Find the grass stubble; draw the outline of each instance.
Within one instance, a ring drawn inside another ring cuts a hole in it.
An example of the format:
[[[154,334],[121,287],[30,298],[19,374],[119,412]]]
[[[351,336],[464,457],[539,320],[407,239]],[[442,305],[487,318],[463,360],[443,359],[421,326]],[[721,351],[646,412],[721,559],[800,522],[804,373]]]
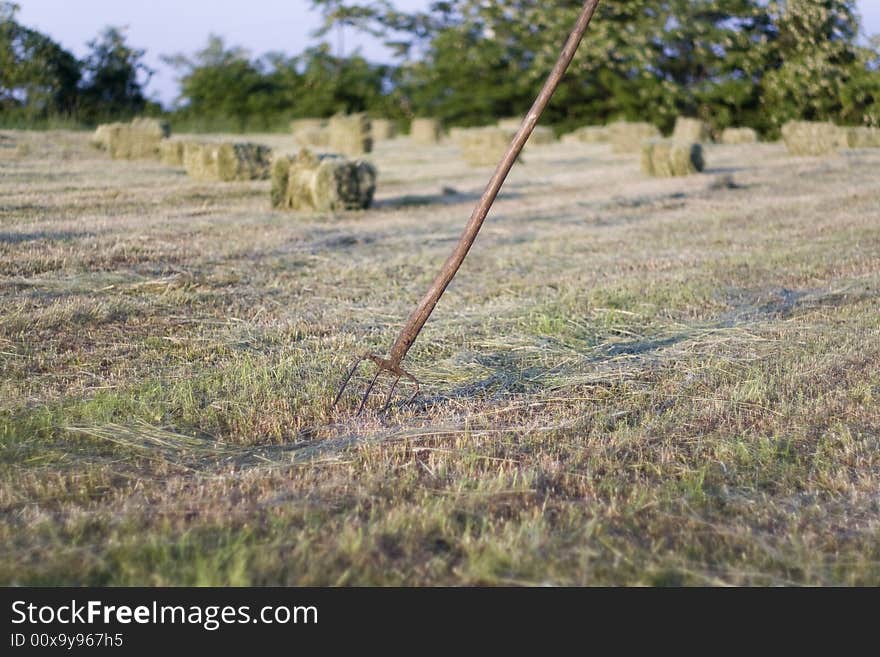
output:
[[[527,163],[515,169],[470,256],[408,357],[408,366],[424,383],[425,395],[413,406],[354,418],[354,398],[336,412],[328,406],[349,358],[366,348],[384,351],[455,242],[489,171],[464,169],[453,146],[414,147],[405,139],[379,142],[370,157],[380,169],[377,203],[370,211],[318,216],[273,212],[266,182],[199,183],[154,162],[115,163],[87,147],[87,134],[2,132],[0,155],[0,583],[34,585],[521,584],[586,585],[879,585],[880,573],[880,151],[853,150],[833,159],[790,158],[781,145],[707,146],[707,173],[678,180],[641,177],[637,157],[613,154],[607,144],[558,144],[532,149]],[[287,136],[267,136],[264,144],[293,151]]]

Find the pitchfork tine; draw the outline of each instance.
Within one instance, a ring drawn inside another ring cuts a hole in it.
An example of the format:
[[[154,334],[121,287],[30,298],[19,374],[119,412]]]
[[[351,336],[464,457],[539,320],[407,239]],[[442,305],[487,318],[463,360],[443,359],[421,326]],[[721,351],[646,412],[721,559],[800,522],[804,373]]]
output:
[[[377,371],[364,394],[357,412],[356,415],[360,416],[365,406],[370,393],[381,373],[382,369],[380,367]]]
[[[385,402],[382,409],[382,412],[385,412],[390,406],[393,393],[401,378],[398,374],[393,382],[386,396]]]
[[[341,398],[347,386],[360,364],[362,362],[367,359],[368,355],[363,355],[356,359],[353,365],[347,375],[344,379],[334,400],[332,406],[335,407]]]

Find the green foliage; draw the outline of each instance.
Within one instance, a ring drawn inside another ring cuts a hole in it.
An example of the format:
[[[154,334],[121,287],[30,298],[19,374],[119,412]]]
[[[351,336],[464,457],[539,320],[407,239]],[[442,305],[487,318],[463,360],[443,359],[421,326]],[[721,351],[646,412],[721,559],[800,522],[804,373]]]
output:
[[[227,47],[221,37],[212,35],[206,47],[193,56],[177,55],[164,59],[181,73],[181,94],[176,118],[190,128],[210,130],[224,128],[240,131],[286,129],[291,118],[302,117],[326,117],[338,112],[374,111],[383,115],[393,115],[394,93],[386,92],[389,67],[373,65],[358,54],[345,58],[334,57],[326,44],[306,50],[301,56],[288,57],[281,53],[270,53],[260,58],[251,59],[249,53],[241,48]]]
[[[329,116],[338,112],[365,112],[397,120],[429,115],[451,125],[480,125],[525,112],[551,68],[581,6],[580,0],[447,0],[433,2],[425,12],[401,12],[388,0],[312,0],[311,7],[321,13],[323,23],[314,35],[336,39],[335,46],[325,41],[297,55],[269,53],[257,57],[212,35],[202,50],[163,58],[179,72],[181,91],[173,116],[177,129],[234,131],[286,130],[291,118]],[[650,121],[668,132],[679,115],[700,117],[718,131],[733,125],[750,127],[773,137],[788,120],[829,120],[848,125],[880,125],[880,40],[862,42],[855,0],[602,0],[591,28],[543,120],[561,130],[620,119]],[[152,72],[143,64],[144,51],[130,47],[119,28],[108,28],[89,44],[91,52],[81,63],[48,37],[15,22],[17,5],[0,1],[0,123],[10,124],[10,118],[36,125],[61,116],[91,122],[159,111],[144,98],[143,88]],[[357,51],[346,53],[345,36],[355,30],[382,38],[398,57],[397,66],[371,64]]]
[[[5,115],[16,114],[31,120],[44,119],[50,115],[69,114],[75,110],[78,98],[78,85],[81,76],[79,64],[75,58],[47,36],[21,25],[15,20],[18,6],[11,3],[0,3],[0,112]]]
[[[123,28],[107,27],[97,38],[89,43],[90,53],[83,63],[83,70],[86,80],[81,91],[83,113],[91,119],[129,117],[143,112],[148,105],[143,90],[153,72],[142,61],[145,54],[144,50],[131,48],[126,42]]]
[[[776,54],[781,65],[767,74],[764,83],[764,103],[767,114],[775,129],[791,119],[822,120],[831,119],[850,124],[878,124],[877,102],[880,97],[880,72],[876,69],[877,47],[861,47],[856,44],[859,26],[854,2],[843,0],[789,0],[785,3],[772,3],[769,9],[779,33]]]

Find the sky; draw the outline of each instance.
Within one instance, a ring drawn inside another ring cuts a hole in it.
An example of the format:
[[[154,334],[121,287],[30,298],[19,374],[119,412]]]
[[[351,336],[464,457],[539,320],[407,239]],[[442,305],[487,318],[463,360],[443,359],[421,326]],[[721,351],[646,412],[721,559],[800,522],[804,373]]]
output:
[[[168,106],[177,96],[176,73],[160,61],[160,54],[193,53],[205,44],[210,33],[225,37],[228,45],[242,46],[256,56],[271,51],[280,51],[293,55],[318,42],[310,33],[320,25],[320,15],[310,9],[310,0],[162,0],[16,0],[21,7],[19,22],[49,35],[80,58],[87,53],[86,43],[107,25],[126,26],[130,45],[147,50],[146,63],[156,71],[147,88],[148,96]],[[345,39],[346,52],[359,48],[364,56],[373,61],[390,61],[390,55],[378,41],[367,36],[349,31]],[[864,26],[866,34],[880,34],[880,0],[858,0]],[[401,10],[424,9],[430,0],[395,0],[394,4]]]

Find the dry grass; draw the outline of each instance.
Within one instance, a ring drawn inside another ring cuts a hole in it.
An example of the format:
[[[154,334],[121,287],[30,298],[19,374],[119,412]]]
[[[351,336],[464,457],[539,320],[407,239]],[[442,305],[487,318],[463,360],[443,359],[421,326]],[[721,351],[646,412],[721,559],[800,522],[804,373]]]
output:
[[[536,150],[516,169],[466,263],[407,359],[426,392],[415,406],[353,419],[353,398],[337,413],[328,404],[349,357],[365,348],[384,350],[449,252],[489,172],[462,170],[455,146],[417,147],[404,140],[379,143],[371,158],[380,170],[377,204],[367,212],[320,216],[274,212],[269,207],[268,182],[199,183],[154,161],[112,162],[76,133],[4,133],[0,139],[0,442],[0,583],[35,584],[880,584],[880,230],[880,152],[859,149],[828,160],[789,157],[781,145],[706,146],[707,173],[680,179],[643,178],[637,156],[613,154],[609,145],[557,144]],[[292,136],[261,139],[281,153],[293,151]]]

